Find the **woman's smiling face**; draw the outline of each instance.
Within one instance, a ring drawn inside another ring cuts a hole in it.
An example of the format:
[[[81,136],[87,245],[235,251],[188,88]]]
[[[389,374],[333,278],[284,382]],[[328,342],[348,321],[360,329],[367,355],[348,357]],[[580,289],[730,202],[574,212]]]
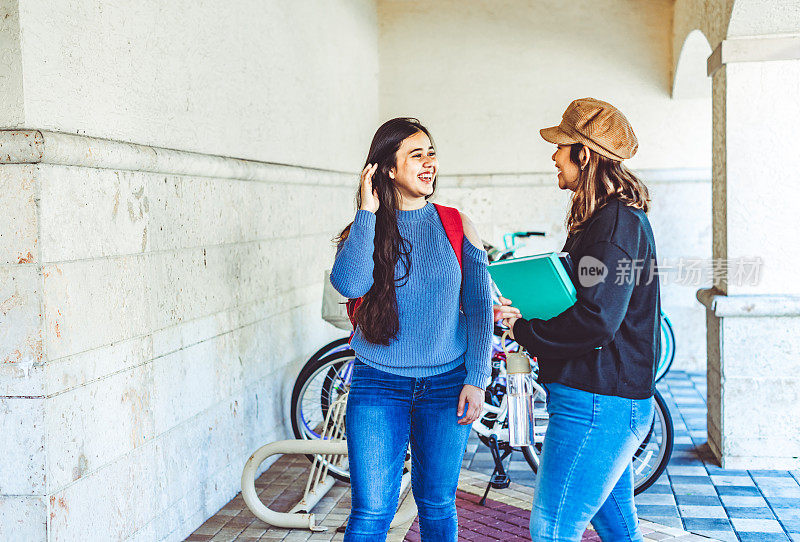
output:
[[[558,185],[562,190],[567,189],[574,191],[577,187],[580,171],[580,167],[572,161],[570,155],[571,149],[571,145],[558,145],[556,151],[551,157],[555,164],[555,166],[558,171]]]
[[[427,196],[433,193],[433,183],[438,170],[438,162],[434,148],[429,138],[425,133],[421,131],[404,139],[396,153],[396,166],[390,170],[389,174],[403,199],[407,201]]]

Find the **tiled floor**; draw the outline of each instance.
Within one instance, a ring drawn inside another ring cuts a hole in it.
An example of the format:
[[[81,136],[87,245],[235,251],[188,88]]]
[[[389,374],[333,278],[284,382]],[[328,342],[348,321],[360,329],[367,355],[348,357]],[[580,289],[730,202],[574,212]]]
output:
[[[666,472],[654,486],[635,498],[640,517],[661,524],[674,526],[722,540],[749,542],[800,541],[800,471],[743,471],[723,470],[713,463],[706,442],[706,428],[705,375],[672,370],[659,385],[659,389],[669,404],[675,427],[675,448]],[[488,450],[476,438],[470,442],[464,467],[474,470],[491,470],[492,464]],[[532,485],[534,476],[520,455],[511,459],[510,472],[514,481],[521,484]]]
[[[666,473],[648,490],[635,498],[647,540],[693,540],[682,529],[720,540],[769,542],[775,540],[800,542],[800,471],[743,471],[723,470],[713,463],[706,445],[705,375],[672,371],[658,387],[669,404],[675,426],[675,449]],[[335,531],[345,522],[349,506],[348,486],[337,484],[314,510],[321,524],[331,527],[327,533],[312,534],[308,531],[272,528],[255,518],[245,506],[240,494],[190,536],[187,540],[238,541],[342,540],[342,534]],[[475,512],[463,514],[462,540],[495,540],[487,528],[494,521],[498,525],[509,523],[524,531],[525,508],[530,509],[533,475],[523,457],[512,457],[509,470],[513,480],[510,489],[491,492],[492,514],[511,514],[508,518],[496,517],[483,522]],[[279,511],[297,500],[302,489],[290,489],[300,486],[308,465],[303,457],[285,456],[259,479],[257,488],[263,501]],[[475,437],[469,444],[460,483],[459,507],[475,507],[474,499],[466,494],[481,494],[493,466],[488,450]],[[389,541],[415,540],[415,528],[410,524],[390,532]],[[587,531],[583,540],[597,540],[595,533]],[[519,536],[503,540],[523,540],[523,531]]]
[[[459,496],[457,500],[460,522],[463,527],[459,533],[459,540],[475,540],[482,541],[499,540],[504,541],[531,540],[527,530],[532,500],[532,491],[530,487],[512,482],[509,487],[500,491],[491,491],[487,500],[487,506],[482,508],[474,505],[484,493],[489,477],[488,473],[462,469],[459,481]],[[681,529],[662,525],[644,520],[640,520],[640,526],[645,542],[691,542],[695,541],[716,542],[709,538],[688,533]],[[589,527],[582,537],[582,542],[600,542],[600,537]],[[413,526],[405,541],[415,542]],[[464,492],[473,495],[472,499],[463,497]],[[495,527],[495,531],[485,527]],[[472,537],[477,534],[482,536]]]
[[[245,505],[241,493],[236,497],[186,539],[187,541],[240,542],[298,542],[302,541],[341,542],[350,504],[350,495],[346,484],[336,484],[313,510],[317,524],[327,527],[327,531],[313,533],[305,529],[286,530],[270,526],[255,517]],[[489,478],[487,473],[462,470],[456,502],[460,518],[459,541],[482,542],[513,542],[529,540],[528,525],[533,492],[530,487],[514,483],[502,491],[492,491],[485,507],[478,504]],[[288,510],[302,495],[310,465],[303,456],[282,456],[256,481],[256,490],[263,503],[276,512]],[[689,534],[682,530],[641,520],[641,527],[645,542],[713,542],[706,538]],[[404,524],[389,531],[387,542],[420,542],[419,527],[417,519],[410,519]],[[599,538],[593,530],[587,529],[582,538],[582,542],[599,542]]]
[[[459,519],[459,540],[479,542],[518,541],[530,540],[528,529],[530,514],[529,508],[520,508],[509,503],[488,499],[483,506],[479,504],[480,495],[458,490],[456,502]],[[642,521],[641,529],[645,542],[678,542],[714,542],[707,538],[688,534],[682,531]],[[421,542],[418,519],[411,526],[403,542]],[[581,542],[602,542],[595,530],[587,528],[582,537]],[[481,495],[483,488],[478,488]]]

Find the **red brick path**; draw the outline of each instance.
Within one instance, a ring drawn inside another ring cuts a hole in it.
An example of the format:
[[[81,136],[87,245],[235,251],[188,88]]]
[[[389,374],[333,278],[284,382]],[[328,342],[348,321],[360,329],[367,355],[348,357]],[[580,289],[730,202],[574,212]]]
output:
[[[459,541],[489,542],[494,541],[517,541],[530,540],[528,524],[530,516],[530,511],[489,499],[483,507],[478,504],[480,497],[458,490],[456,500],[459,518]],[[418,518],[412,525],[405,538],[405,542],[421,542],[419,531]],[[588,542],[600,541],[599,537],[594,531],[586,530],[581,541]]]

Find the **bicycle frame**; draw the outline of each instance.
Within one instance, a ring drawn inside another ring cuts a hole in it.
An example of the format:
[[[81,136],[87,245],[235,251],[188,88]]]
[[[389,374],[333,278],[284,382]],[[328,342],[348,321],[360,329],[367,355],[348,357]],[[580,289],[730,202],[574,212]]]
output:
[[[478,434],[486,438],[493,436],[499,441],[508,442],[508,428],[503,426],[508,416],[508,403],[505,395],[501,397],[499,407],[484,400],[482,417],[472,424],[472,429]],[[352,361],[341,368],[339,375],[344,385],[349,385],[352,377]],[[492,339],[492,357],[503,353],[502,345],[500,336],[493,334]],[[540,384],[534,382],[535,392],[546,398],[546,392]],[[349,349],[349,345],[344,345],[326,352],[327,355]],[[503,358],[498,379],[506,377],[505,362]],[[542,442],[545,434],[535,431],[536,443]],[[508,349],[516,349],[520,347],[514,341],[508,340]],[[316,434],[314,430],[304,421],[307,430],[312,434]]]

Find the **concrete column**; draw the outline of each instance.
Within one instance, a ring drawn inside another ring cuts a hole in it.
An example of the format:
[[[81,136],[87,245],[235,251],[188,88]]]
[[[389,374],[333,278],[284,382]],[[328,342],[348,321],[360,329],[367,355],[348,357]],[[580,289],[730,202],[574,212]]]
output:
[[[713,224],[714,288],[698,291],[697,298],[706,306],[708,369],[708,436],[710,448],[725,468],[798,468],[800,464],[800,296],[798,237],[800,230],[800,154],[797,147],[800,118],[800,37],[734,39],[723,41],[709,59],[709,75],[713,75]]]

